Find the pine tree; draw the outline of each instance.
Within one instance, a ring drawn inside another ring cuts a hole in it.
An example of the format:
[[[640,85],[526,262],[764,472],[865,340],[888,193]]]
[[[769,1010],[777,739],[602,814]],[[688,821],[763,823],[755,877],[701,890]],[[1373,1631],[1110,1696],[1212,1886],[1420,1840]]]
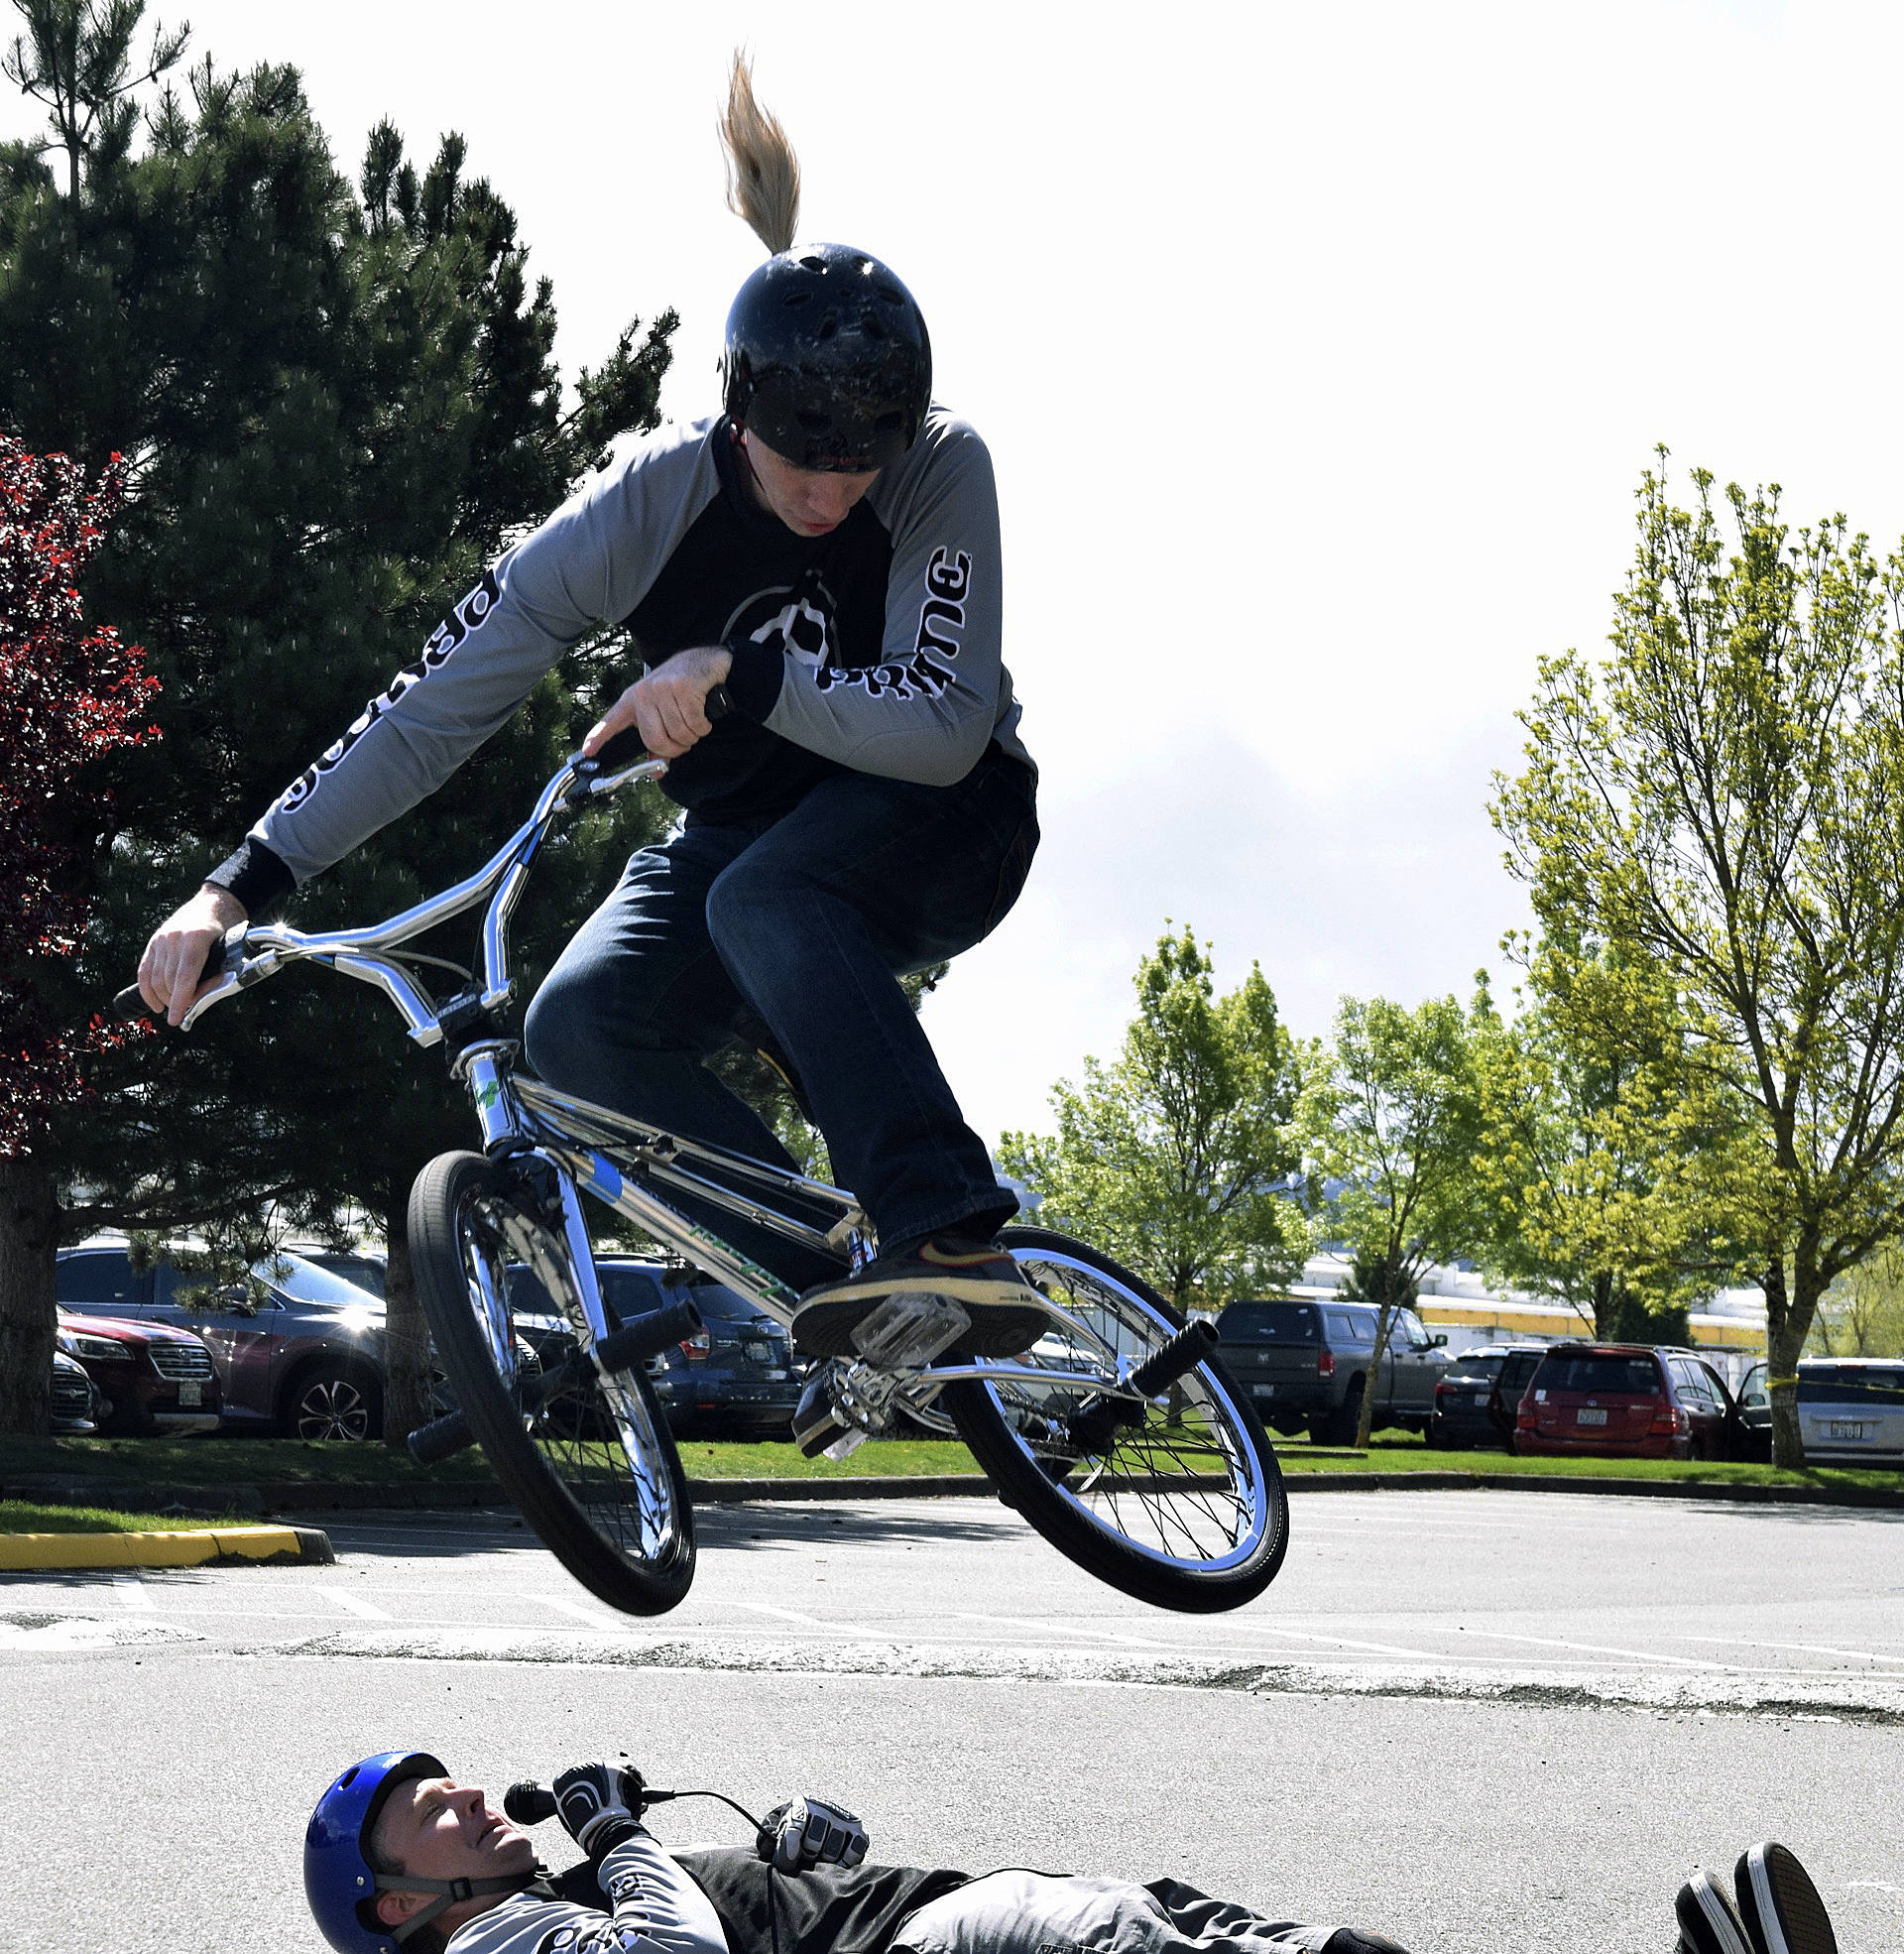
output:
[[[148,931],[404,665],[513,535],[553,509],[617,429],[653,427],[675,316],[634,323],[564,413],[549,283],[531,284],[514,214],[450,135],[420,174],[388,123],[372,132],[357,189],[337,171],[292,67],[221,75],[208,57],[164,84],[137,146],[125,121],[133,0],[82,11],[76,43],[42,34],[44,7],[22,1],[36,63],[81,104],[79,161],[64,187],[24,145],[0,155],[0,424],[40,449],[128,456],[125,516],[86,583],[92,610],[146,645],[162,683],[161,741],[123,756],[114,773],[122,831],[100,872],[84,952],[46,989],[46,1009],[74,1023],[128,980]],[[251,1008],[223,1007],[186,1038],[94,1061],[100,1098],[60,1118],[52,1137],[66,1239],[101,1225],[255,1234],[266,1213],[319,1221],[349,1200],[386,1220],[392,1252],[393,1439],[420,1404],[421,1341],[402,1246],[409,1180],[429,1154],[467,1139],[467,1111],[377,997],[313,971],[283,978]],[[297,919],[310,926],[376,919],[456,878],[485,857],[625,674],[613,638],[580,646],[445,789],[298,898]],[[532,979],[612,873],[611,858],[653,833],[660,809],[646,801],[583,822],[545,864],[516,936]],[[113,108],[111,142],[82,135],[87,95]]]

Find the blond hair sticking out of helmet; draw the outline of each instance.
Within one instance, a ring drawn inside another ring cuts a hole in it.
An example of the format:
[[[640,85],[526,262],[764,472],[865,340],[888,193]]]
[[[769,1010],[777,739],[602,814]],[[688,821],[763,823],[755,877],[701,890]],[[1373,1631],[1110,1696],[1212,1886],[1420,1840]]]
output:
[[[801,185],[799,163],[780,122],[760,104],[754,92],[751,60],[737,48],[731,63],[728,99],[718,127],[727,166],[727,201],[730,209],[745,220],[774,256],[787,251],[794,241],[798,220]]]

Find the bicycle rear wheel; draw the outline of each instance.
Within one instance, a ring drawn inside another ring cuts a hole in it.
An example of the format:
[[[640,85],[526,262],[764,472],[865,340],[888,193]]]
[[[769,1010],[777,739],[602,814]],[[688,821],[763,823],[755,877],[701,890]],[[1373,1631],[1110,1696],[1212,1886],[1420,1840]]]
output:
[[[416,1278],[436,1348],[460,1405],[505,1491],[544,1543],[584,1587],[617,1610],[642,1615],[663,1613],[682,1600],[693,1578],[695,1546],[686,1483],[670,1435],[642,1370],[623,1372],[611,1388],[593,1373],[526,1414],[521,1396],[532,1371],[514,1331],[510,1297],[511,1267],[530,1269],[561,1312],[579,1320],[580,1298],[565,1240],[544,1219],[531,1189],[507,1165],[467,1152],[443,1155],[423,1168],[413,1190],[408,1223]]]
[[[1094,1410],[1107,1401],[1074,1382],[1043,1384],[1019,1379],[947,1385],[941,1401],[1004,1499],[1058,1550],[1106,1583],[1154,1605],[1192,1613],[1234,1609],[1261,1593],[1279,1570],[1287,1544],[1287,1500],[1273,1450],[1257,1416],[1218,1363],[1206,1358],[1129,1421],[1108,1428]],[[1076,1326],[1058,1323],[1013,1365],[1073,1374],[1094,1372],[1112,1385],[1183,1327],[1175,1311],[1135,1276],[1087,1246],[1046,1230],[1015,1227],[1002,1236],[1031,1280],[1068,1312]]]

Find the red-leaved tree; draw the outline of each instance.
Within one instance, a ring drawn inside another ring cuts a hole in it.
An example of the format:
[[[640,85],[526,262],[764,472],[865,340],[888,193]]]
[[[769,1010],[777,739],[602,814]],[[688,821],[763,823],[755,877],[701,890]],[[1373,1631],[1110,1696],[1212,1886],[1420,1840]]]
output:
[[[124,494],[124,468],[117,455],[93,485],[65,455],[29,455],[17,440],[0,435],[0,1432],[44,1433],[56,1331],[55,1241],[44,1220],[55,1212],[41,1143],[58,1108],[83,1094],[85,1054],[123,1036],[98,1019],[77,1023],[47,981],[50,963],[75,955],[85,926],[92,869],[111,837],[111,801],[87,769],[106,752],[156,736],[145,711],[158,687],[137,646],[123,646],[111,629],[86,630],[76,584]]]

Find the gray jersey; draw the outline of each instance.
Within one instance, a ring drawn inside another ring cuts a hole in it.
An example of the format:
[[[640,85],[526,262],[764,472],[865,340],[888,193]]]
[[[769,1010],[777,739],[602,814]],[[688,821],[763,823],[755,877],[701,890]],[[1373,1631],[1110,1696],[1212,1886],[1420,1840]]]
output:
[[[842,525],[820,538],[800,537],[751,502],[729,424],[723,419],[663,430],[635,444],[495,564],[430,636],[421,654],[263,815],[244,849],[212,877],[255,910],[330,864],[422,798],[503,723],[561,656],[603,622],[626,624],[649,667],[694,645],[725,645],[734,659],[728,685],[738,710],[668,769],[662,788],[701,820],[744,820],[786,810],[818,780],[843,768],[941,786],[962,780],[993,740],[1027,767],[1011,680],[1001,661],[1000,530],[990,454],[973,428],[935,407],[906,456],[884,472]]]
[[[533,1888],[512,1895],[465,1922],[449,1937],[445,1954],[730,1954],[721,1922],[706,1894],[651,1834],[639,1828],[604,1857],[597,1874],[612,1912],[560,1898]]]

